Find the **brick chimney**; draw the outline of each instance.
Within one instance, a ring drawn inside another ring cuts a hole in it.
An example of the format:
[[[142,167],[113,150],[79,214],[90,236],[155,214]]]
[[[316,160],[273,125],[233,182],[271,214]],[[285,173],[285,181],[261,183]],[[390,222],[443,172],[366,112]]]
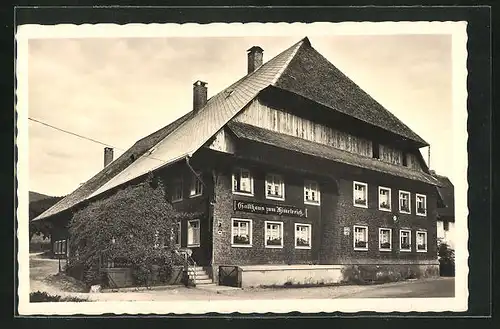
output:
[[[258,46],[254,46],[247,50],[248,54],[248,74],[252,73],[253,72],[260,67],[263,63],[263,49]]]
[[[108,166],[107,165],[113,161],[113,148],[107,147],[105,147],[104,150],[104,167]]]
[[[206,88],[207,83],[199,80],[193,84],[193,112],[195,113],[199,111],[200,109],[204,107],[207,102],[207,86]]]

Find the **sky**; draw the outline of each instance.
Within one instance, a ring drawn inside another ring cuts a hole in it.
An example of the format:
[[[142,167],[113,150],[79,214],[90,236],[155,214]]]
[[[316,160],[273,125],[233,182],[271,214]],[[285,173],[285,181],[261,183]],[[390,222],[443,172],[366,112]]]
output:
[[[264,49],[265,62],[300,40],[297,36],[260,37],[192,37],[118,38],[84,38],[30,39],[28,49],[28,116],[56,127],[114,146],[115,159],[139,139],[161,128],[192,109],[192,85],[197,80],[207,81],[208,98],[245,75],[247,68],[246,50],[256,44]],[[431,169],[442,175],[452,175],[449,160],[453,159],[452,112],[452,36],[444,35],[366,35],[309,36],[312,46],[369,94],[431,145]],[[60,197],[71,192],[103,168],[103,145],[61,132],[29,120],[29,190]],[[424,158],[427,162],[427,149]]]

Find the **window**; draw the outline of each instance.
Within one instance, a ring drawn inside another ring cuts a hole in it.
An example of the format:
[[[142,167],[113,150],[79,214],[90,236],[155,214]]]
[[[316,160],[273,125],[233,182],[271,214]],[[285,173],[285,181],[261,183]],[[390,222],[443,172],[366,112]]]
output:
[[[174,202],[181,201],[183,198],[183,180],[179,178],[180,179],[176,179],[173,181],[173,185],[172,202]]]
[[[379,210],[386,211],[391,211],[391,189],[389,188],[384,187],[380,186],[379,189]]]
[[[198,220],[190,220],[188,221],[187,240],[187,246],[190,247],[199,247],[200,245],[200,221]]]
[[[410,209],[410,193],[405,191],[399,191],[399,211],[402,213],[411,213]]]
[[[198,177],[196,175],[200,176],[200,174],[198,171],[195,176],[193,173],[190,192],[190,197],[194,197],[202,195],[203,191],[203,187],[202,183]]]
[[[416,241],[417,247],[416,245],[417,252],[427,252],[427,232],[423,231],[417,231],[416,234]]]
[[[383,228],[379,228],[379,250],[382,251],[391,251],[392,243],[392,229]]]
[[[266,221],[265,224],[265,247],[268,248],[282,248],[283,246],[283,223],[281,222],[274,222]]]
[[[253,178],[251,175],[249,170],[245,169],[237,169],[233,174],[233,193],[238,194],[242,194],[253,195],[254,191],[253,190]]]
[[[353,235],[354,242],[353,240],[354,246],[354,250],[368,250],[368,227],[366,226],[354,226],[354,237]]]
[[[400,230],[400,250],[403,251],[411,251],[411,231],[409,230]]]
[[[53,251],[55,255],[65,255],[67,250],[67,240],[58,240],[54,242],[54,244]]]
[[[295,227],[295,248],[300,249],[311,249],[311,225],[309,224],[297,224],[296,222]]]
[[[372,151],[373,158],[378,159],[380,159],[380,148],[379,144],[374,142],[373,144]]]
[[[444,221],[443,223],[443,227],[444,231],[449,231],[449,223],[448,221]]]
[[[426,216],[427,212],[427,206],[426,199],[426,195],[418,194],[416,194],[416,214],[420,216]]]
[[[175,245],[179,247],[180,245],[181,247],[181,236],[182,238],[181,231],[181,222],[178,222],[177,225],[177,231],[175,235]]]
[[[354,206],[367,208],[368,207],[367,198],[367,191],[368,187],[366,183],[357,182],[353,182],[353,200]]]
[[[266,198],[269,199],[280,200],[284,200],[284,182],[282,176],[274,174],[268,174],[266,177]]]
[[[307,204],[319,205],[320,203],[320,193],[318,184],[314,181],[305,181],[304,186],[304,202]]]
[[[233,247],[252,247],[252,221],[245,219],[232,219],[232,227],[231,236],[232,238],[231,243]]]

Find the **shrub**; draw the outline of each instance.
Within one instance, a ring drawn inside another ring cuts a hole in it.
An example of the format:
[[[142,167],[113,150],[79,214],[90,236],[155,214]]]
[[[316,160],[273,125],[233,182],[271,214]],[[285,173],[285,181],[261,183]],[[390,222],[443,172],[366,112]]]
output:
[[[88,285],[105,283],[105,279],[100,272],[100,267],[106,266],[117,267],[115,265],[131,267],[136,284],[149,285],[153,274],[159,272],[164,277],[171,273],[172,266],[180,263],[180,259],[174,253],[177,227],[176,223],[182,218],[192,217],[198,214],[179,213],[175,211],[167,199],[163,185],[160,180],[150,176],[146,181],[133,186],[129,186],[104,199],[96,201],[75,213],[69,225],[70,241],[69,272],[78,272],[71,269],[78,267],[83,274],[83,281]]]
[[[440,276],[455,276],[455,254],[453,249],[448,246],[448,244],[441,242],[438,249],[438,255],[440,266]]]
[[[403,280],[419,278],[423,276],[418,266],[389,266],[367,265],[350,265],[352,266],[347,266],[342,269],[343,281],[345,283],[364,285],[365,284],[382,283],[395,282]]]
[[[51,295],[45,292],[35,291],[37,292],[34,292],[30,293],[30,302],[85,302],[89,300],[87,299],[81,298],[73,296],[63,297],[59,295]]]

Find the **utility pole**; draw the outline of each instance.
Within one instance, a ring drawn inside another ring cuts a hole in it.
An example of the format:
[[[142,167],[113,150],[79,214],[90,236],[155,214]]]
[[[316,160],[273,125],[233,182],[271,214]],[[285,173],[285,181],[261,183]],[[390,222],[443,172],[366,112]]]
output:
[[[430,149],[430,144],[428,147],[428,166],[429,170],[431,168],[430,163],[431,152]]]

